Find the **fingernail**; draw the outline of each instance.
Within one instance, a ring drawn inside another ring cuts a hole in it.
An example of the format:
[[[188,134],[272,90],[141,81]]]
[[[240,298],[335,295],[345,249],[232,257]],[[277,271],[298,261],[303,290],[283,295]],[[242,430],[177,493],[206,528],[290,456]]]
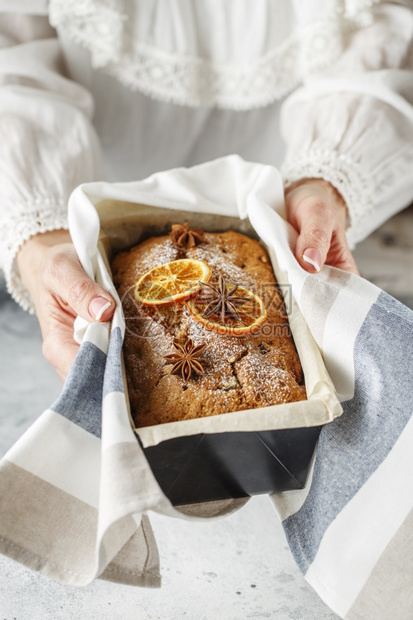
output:
[[[313,266],[317,272],[320,272],[321,268],[321,256],[320,252],[316,249],[312,248],[309,248],[304,251],[302,258],[305,261]]]
[[[106,310],[111,306],[111,302],[106,299],[102,297],[95,297],[89,305],[89,312],[94,319],[99,321]]]

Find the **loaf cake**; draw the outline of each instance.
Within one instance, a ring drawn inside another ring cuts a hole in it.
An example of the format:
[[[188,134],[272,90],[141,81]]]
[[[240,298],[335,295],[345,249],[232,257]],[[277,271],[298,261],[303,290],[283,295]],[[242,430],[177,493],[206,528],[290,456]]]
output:
[[[131,410],[135,423],[139,427],[268,406],[306,399],[301,366],[290,332],[284,306],[267,253],[259,242],[235,231],[207,233],[191,228],[186,223],[173,226],[171,234],[148,239],[130,250],[117,255],[112,264],[113,278],[123,305],[126,323],[124,357]],[[193,299],[207,291],[208,308],[199,322],[184,300],[164,305],[147,305],[136,298],[136,282],[159,265],[181,259],[191,259],[205,263],[211,268],[211,279]],[[219,323],[238,325],[237,310],[243,302],[239,301],[230,306],[217,302],[220,282],[225,283],[230,300],[240,299],[250,290],[265,306],[265,319],[256,330],[234,335],[218,329]],[[231,317],[231,307],[236,314]]]

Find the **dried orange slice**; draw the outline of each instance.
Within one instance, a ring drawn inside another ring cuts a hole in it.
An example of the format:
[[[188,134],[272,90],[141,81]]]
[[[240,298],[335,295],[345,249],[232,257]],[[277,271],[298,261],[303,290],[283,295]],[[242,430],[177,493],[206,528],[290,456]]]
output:
[[[138,279],[134,291],[135,298],[142,303],[148,305],[165,305],[184,300],[197,292],[201,288],[199,282],[208,282],[212,274],[212,268],[204,261],[192,259],[180,259],[157,266],[144,274]]]
[[[227,315],[222,320],[222,313],[218,312],[212,316],[208,310],[210,303],[209,299],[203,299],[201,295],[197,295],[186,301],[186,306],[193,319],[208,329],[223,335],[237,336],[241,337],[254,332],[264,323],[267,317],[267,312],[263,300],[251,291],[241,286],[237,286],[235,291],[238,296],[246,299],[245,303],[237,306],[236,310],[239,320]],[[225,284],[228,291],[234,291],[234,284]]]

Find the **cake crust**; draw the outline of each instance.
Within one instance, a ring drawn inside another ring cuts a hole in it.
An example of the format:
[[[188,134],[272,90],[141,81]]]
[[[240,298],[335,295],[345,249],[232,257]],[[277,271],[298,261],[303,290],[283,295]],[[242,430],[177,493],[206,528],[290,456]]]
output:
[[[279,292],[268,256],[259,242],[235,231],[228,231],[220,233],[206,233],[201,244],[187,248],[177,247],[169,235],[149,239],[128,251],[119,253],[112,264],[113,278],[122,302],[126,321],[124,352],[127,380],[132,416],[137,427],[251,409],[306,399],[301,366],[290,332],[283,302]],[[219,334],[208,330],[194,320],[183,302],[160,307],[145,306],[134,298],[133,291],[138,278],[157,265],[181,258],[192,258],[205,261],[212,267],[214,281],[221,275],[229,282],[247,288],[262,298],[267,310],[267,319],[257,332],[240,337]],[[166,358],[176,351],[174,341],[184,342],[189,337],[195,346],[203,344],[203,374],[193,373],[188,381],[178,374],[171,374],[173,364]]]

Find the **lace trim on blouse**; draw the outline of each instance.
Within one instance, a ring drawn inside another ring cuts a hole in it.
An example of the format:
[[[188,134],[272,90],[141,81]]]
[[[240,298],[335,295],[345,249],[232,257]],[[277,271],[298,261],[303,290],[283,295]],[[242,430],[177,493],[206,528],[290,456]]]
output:
[[[21,279],[15,261],[15,257],[20,247],[31,237],[37,234],[59,229],[68,229],[67,208],[65,203],[48,202],[42,199],[41,204],[35,203],[23,213],[19,214],[5,222],[0,229],[0,243],[2,248],[3,266],[7,289],[15,301],[25,310],[34,315],[35,311],[32,299]]]
[[[266,106],[290,93],[309,73],[329,67],[342,53],[346,34],[352,29],[371,23],[371,7],[381,0],[338,0],[336,11],[301,28],[280,45],[252,63],[215,63],[197,56],[170,53],[141,41],[128,41],[125,29],[126,15],[122,12],[120,0],[49,0],[49,22],[74,42],[89,50],[93,67],[103,69],[131,89],[139,91],[158,100],[194,107],[204,105],[227,109],[244,110]]]
[[[365,174],[358,164],[345,154],[340,154],[334,151],[312,148],[282,167],[281,172],[285,188],[302,179],[309,178],[318,178],[326,180],[334,186],[341,195],[347,206],[349,214],[349,235],[352,239],[352,229],[359,220],[365,217],[371,212],[374,202],[375,186],[371,175]]]

